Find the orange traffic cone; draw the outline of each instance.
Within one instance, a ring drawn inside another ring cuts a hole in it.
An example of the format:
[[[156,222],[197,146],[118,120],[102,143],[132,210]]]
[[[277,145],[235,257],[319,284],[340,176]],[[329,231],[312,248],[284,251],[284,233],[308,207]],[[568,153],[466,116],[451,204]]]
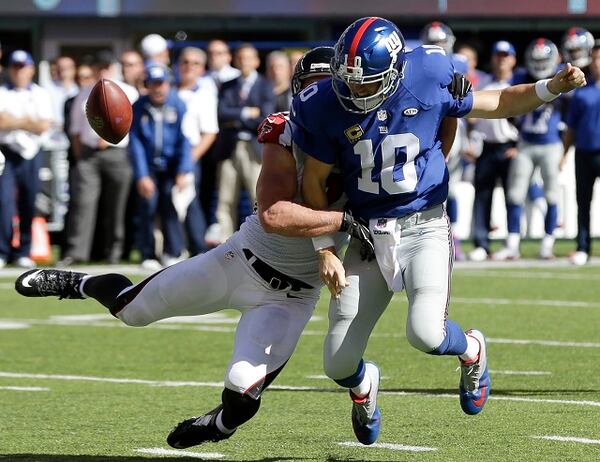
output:
[[[52,255],[49,232],[48,231],[46,219],[43,217],[34,217],[32,223],[32,241],[30,253],[30,258],[39,264],[49,264],[52,260]]]

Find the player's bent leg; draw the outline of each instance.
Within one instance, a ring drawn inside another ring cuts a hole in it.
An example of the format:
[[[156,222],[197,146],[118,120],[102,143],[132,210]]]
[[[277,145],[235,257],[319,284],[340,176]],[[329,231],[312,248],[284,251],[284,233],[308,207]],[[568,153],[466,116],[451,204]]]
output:
[[[228,244],[224,244],[206,253],[183,261],[164,269],[141,282],[123,291],[119,296],[119,310],[115,315],[127,325],[138,327],[145,326],[158,320],[179,316],[191,316],[211,313],[227,307],[237,308],[231,303],[231,295],[236,288],[248,286],[249,275]]]
[[[467,414],[475,414],[481,411],[487,400],[491,384],[487,367],[487,357],[485,341],[481,332],[474,330],[463,333],[459,325],[448,319],[449,294],[452,263],[450,256],[450,245],[448,233],[448,226],[438,220],[407,230],[405,240],[398,251],[408,253],[408,249],[413,248],[413,254],[409,255],[404,273],[404,277],[409,304],[407,324],[407,337],[411,345],[422,351],[436,355],[452,355],[459,356],[461,367],[461,378],[459,386],[461,407]]]

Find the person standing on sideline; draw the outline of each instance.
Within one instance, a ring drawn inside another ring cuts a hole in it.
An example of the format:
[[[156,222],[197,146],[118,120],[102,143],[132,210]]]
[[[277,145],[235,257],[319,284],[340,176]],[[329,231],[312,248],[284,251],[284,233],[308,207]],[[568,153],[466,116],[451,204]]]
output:
[[[181,52],[178,59],[179,78],[177,95],[186,103],[189,133],[186,133],[192,146],[191,154],[194,167],[195,184],[197,197],[193,200],[201,207],[191,207],[186,217],[185,222],[191,253],[193,255],[207,250],[204,240],[206,229],[206,218],[201,205],[200,193],[202,185],[202,160],[215,141],[219,130],[217,112],[217,92],[215,83],[210,77],[204,76],[206,55],[203,50],[193,47],[186,47]]]
[[[497,180],[501,181],[505,195],[507,190],[508,170],[512,159],[517,155],[516,142],[518,138],[518,129],[506,119],[489,120],[481,119],[474,126],[474,130],[481,134],[483,141],[483,148],[480,156],[476,159],[474,184],[475,194],[473,209],[473,229],[474,249],[467,255],[471,261],[483,261],[487,259],[490,253],[489,242],[489,235],[491,224],[492,199]],[[492,71],[494,78],[492,82],[480,89],[483,90],[501,90],[511,85],[513,77],[513,70],[516,64],[516,52],[514,46],[507,41],[502,40],[495,43],[492,48]]]
[[[208,76],[214,79],[214,80],[219,90],[224,83],[232,81],[240,76],[240,70],[231,66],[232,56],[230,49],[226,42],[219,40],[211,40],[208,44],[207,48],[208,62]]]
[[[170,69],[162,65],[152,64],[146,67],[145,82],[149,93],[141,97],[133,106],[133,118],[130,134],[129,154],[132,163],[136,188],[140,200],[138,209],[140,216],[139,245],[142,256],[142,268],[150,270],[157,270],[163,266],[169,266],[180,260],[185,247],[183,228],[173,201],[174,188],[182,191],[186,188],[193,187],[193,168],[190,143],[184,128],[186,111],[185,104],[171,88],[172,74]],[[164,241],[162,264],[157,260],[154,232],[155,219],[158,212],[160,218]],[[198,201],[190,200],[188,211],[192,207],[199,207]]]
[[[600,43],[596,43],[592,50],[589,71],[590,82],[587,86],[576,90],[570,102],[566,121],[568,128],[563,141],[564,145],[563,160],[571,146],[575,145],[575,165],[576,197],[578,209],[578,226],[576,251],[569,257],[572,264],[579,266],[584,265],[588,262],[591,252],[591,246],[590,211],[595,181],[600,175]]]
[[[98,219],[103,230],[103,255],[109,263],[116,264],[121,260],[123,250],[125,231],[125,210],[131,185],[132,171],[127,152],[128,136],[116,145],[111,144],[99,137],[89,124],[85,114],[85,106],[93,85],[82,88],[72,104],[69,130],[75,164],[71,181],[70,206],[66,226],[64,251],[58,266],[69,266],[75,263],[89,262],[91,255],[94,232]],[[109,50],[97,52],[92,66],[96,80],[105,78],[114,80],[123,90],[132,104],[139,96],[135,88],[117,79],[118,71],[116,59]]]
[[[266,60],[266,75],[273,85],[275,96],[275,112],[283,112],[288,111],[291,103],[292,95],[290,84],[292,69],[288,56],[284,52],[276,50],[268,54]]]
[[[261,166],[261,150],[257,140],[257,129],[261,121],[275,109],[275,99],[272,84],[264,77],[257,72],[260,62],[258,51],[250,44],[243,44],[235,51],[235,62],[241,72],[240,77],[224,84],[220,89],[218,108],[220,133],[217,146],[221,162],[218,168],[217,181],[218,197],[216,213],[217,222],[209,227],[206,235],[215,235],[214,243],[224,242],[238,227],[238,212],[241,187],[247,191],[251,204],[256,201],[256,186]]]
[[[39,171],[42,160],[40,153],[43,135],[49,130],[54,121],[52,103],[48,92],[33,82],[35,71],[34,61],[30,53],[23,50],[16,50],[11,53],[8,60],[9,83],[0,86],[0,150],[5,158],[4,172],[0,179],[0,268],[12,261],[17,266],[24,268],[36,267],[35,262],[29,257],[31,248],[32,234],[32,223],[35,212],[35,200],[39,187]],[[19,217],[19,243],[17,248],[12,247],[13,235],[13,216]]]

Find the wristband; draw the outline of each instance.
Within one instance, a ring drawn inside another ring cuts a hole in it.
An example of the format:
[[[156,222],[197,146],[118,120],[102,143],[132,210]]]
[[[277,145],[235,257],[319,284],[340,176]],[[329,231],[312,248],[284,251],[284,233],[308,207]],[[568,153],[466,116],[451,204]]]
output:
[[[545,79],[543,80],[538,80],[535,84],[535,93],[542,101],[546,102],[550,102],[554,100],[559,97],[562,93],[556,94],[552,93],[548,88],[548,84],[551,79]]]
[[[327,248],[331,247],[335,247],[335,242],[332,236],[333,235],[323,235],[325,236],[320,236],[312,238],[313,248],[314,246],[315,251],[318,251]]]

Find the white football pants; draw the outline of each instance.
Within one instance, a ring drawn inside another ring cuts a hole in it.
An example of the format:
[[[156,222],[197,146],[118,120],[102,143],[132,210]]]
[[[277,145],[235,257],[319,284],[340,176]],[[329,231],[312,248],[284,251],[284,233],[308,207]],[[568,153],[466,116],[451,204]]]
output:
[[[225,377],[225,386],[233,391],[252,394],[252,390],[272,372],[282,367],[293,353],[302,331],[311,316],[319,296],[320,287],[293,292],[293,298],[289,298],[287,291],[275,290],[260,278],[237,247],[228,242],[206,253],[202,254],[169,267],[150,278],[140,292],[117,316],[126,324],[132,326],[145,326],[161,319],[183,316],[203,315],[227,308],[238,309],[242,314],[236,329],[233,352]]]

